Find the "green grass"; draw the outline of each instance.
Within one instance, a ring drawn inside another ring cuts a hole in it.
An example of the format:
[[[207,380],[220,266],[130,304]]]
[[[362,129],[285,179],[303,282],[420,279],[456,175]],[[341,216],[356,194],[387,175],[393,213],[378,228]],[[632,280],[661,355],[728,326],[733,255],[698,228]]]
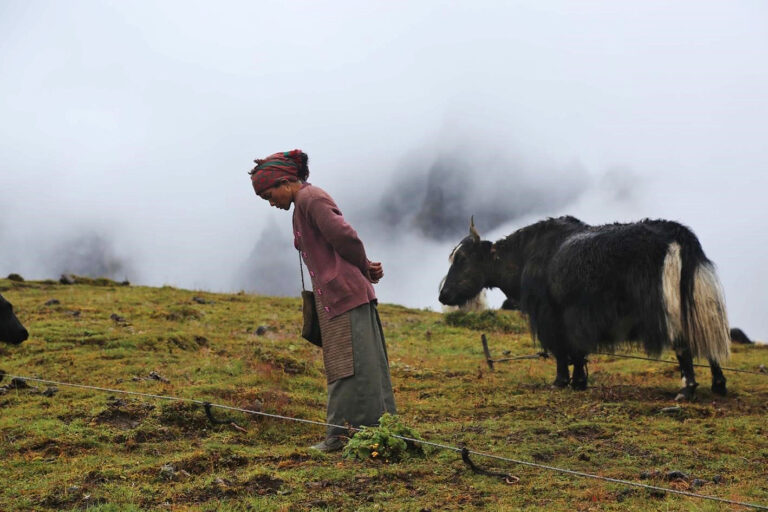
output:
[[[51,398],[42,394],[47,385],[32,383],[37,389],[8,389],[0,398],[0,510],[85,510],[98,511],[181,510],[414,510],[723,510],[717,503],[674,495],[658,496],[644,490],[476,457],[475,463],[521,477],[514,486],[469,471],[455,452],[437,450],[399,463],[345,460],[340,454],[313,454],[305,448],[323,438],[322,427],[215,409],[217,417],[231,417],[239,427],[208,424],[201,406],[62,386]],[[690,482],[666,482],[663,474],[676,469],[706,482],[693,492],[768,505],[768,376],[728,373],[730,396],[722,398],[708,391],[709,370],[698,368],[698,400],[666,413],[680,384],[675,365],[600,356],[590,357],[590,388],[585,392],[551,389],[555,364],[550,360],[525,360],[497,364],[493,373],[485,365],[479,334],[486,333],[494,357],[536,353],[526,326],[516,312],[501,312],[449,320],[440,313],[380,305],[400,419],[426,439],[516,459],[659,486],[688,489]],[[32,337],[19,347],[0,346],[0,367],[10,374],[202,400],[282,415],[324,421],[325,385],[320,351],[299,337],[300,299],[130,286],[96,279],[72,285],[0,279],[0,292],[12,302]],[[768,362],[768,346],[735,346],[730,366],[753,370]],[[255,334],[259,325],[268,328],[263,336]],[[150,378],[151,371],[168,381]],[[44,305],[54,297],[60,304]]]

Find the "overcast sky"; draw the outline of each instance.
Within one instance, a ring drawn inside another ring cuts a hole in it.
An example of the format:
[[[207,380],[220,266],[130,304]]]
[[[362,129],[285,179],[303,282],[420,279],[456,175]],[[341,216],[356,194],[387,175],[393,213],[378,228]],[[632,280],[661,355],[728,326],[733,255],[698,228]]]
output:
[[[679,220],[697,232],[708,256],[718,265],[733,323],[754,338],[768,340],[768,205],[768,2],[630,2],[445,2],[441,1],[333,2],[50,1],[2,0],[0,12],[0,275],[15,271],[28,278],[57,277],[62,271],[100,271],[138,283],[224,291],[245,290],[298,295],[300,280],[290,245],[290,216],[255,198],[247,174],[254,158],[297,147],[310,154],[310,182],[329,190],[365,242],[371,259],[383,261],[386,275],[376,290],[381,301],[438,309],[437,286],[447,270],[447,255],[463,234],[455,226],[471,213],[485,238],[496,239],[545,216],[569,213],[595,224],[652,217]],[[268,280],[253,275],[274,268]],[[491,293],[491,305],[499,306],[502,297]]]

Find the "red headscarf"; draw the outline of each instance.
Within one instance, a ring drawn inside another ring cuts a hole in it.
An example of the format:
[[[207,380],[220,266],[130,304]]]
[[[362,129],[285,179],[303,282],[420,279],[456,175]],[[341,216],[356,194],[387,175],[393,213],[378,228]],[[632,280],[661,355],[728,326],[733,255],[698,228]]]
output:
[[[285,181],[294,181],[305,180],[308,176],[307,159],[306,155],[300,150],[296,149],[291,151],[275,153],[264,159],[255,159],[256,167],[251,171],[252,183],[255,193],[259,194],[271,187]]]

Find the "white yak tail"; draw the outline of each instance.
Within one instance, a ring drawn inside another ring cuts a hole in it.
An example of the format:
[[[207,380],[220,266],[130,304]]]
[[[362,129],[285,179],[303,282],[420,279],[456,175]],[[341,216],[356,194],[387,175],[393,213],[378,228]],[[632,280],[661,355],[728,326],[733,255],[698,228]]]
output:
[[[693,357],[702,357],[718,363],[726,361],[730,354],[730,341],[729,326],[723,291],[713,265],[704,255],[697,240],[691,241],[684,238],[678,242],[674,242],[669,245],[664,261],[662,284],[669,338],[672,343],[681,338],[687,343]]]

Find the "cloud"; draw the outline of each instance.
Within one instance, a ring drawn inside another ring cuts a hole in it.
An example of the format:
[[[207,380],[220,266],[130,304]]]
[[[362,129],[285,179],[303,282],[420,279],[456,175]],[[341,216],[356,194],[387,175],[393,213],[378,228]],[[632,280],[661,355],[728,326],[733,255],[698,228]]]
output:
[[[720,270],[733,322],[756,339],[768,339],[768,300],[761,291],[765,282],[768,153],[763,140],[768,128],[768,37],[764,25],[768,7],[759,3],[680,3],[656,2],[578,5],[558,1],[528,4],[492,2],[446,4],[438,1],[403,3],[228,2],[212,11],[206,3],[59,1],[0,3],[0,118],[0,273],[19,272],[26,277],[57,277],[62,267],[55,250],[93,232],[105,244],[90,254],[112,254],[133,282],[226,291],[255,285],[277,291],[281,281],[258,283],[242,269],[280,263],[281,245],[291,254],[290,218],[254,198],[246,173],[255,157],[298,147],[310,154],[311,181],[332,194],[364,241],[371,256],[384,262],[386,276],[377,289],[382,301],[437,308],[437,284],[447,269],[447,257],[473,214],[481,233],[493,239],[544,216],[571,213],[593,224],[650,217],[675,219],[691,226]],[[294,284],[295,267],[272,266]]]

